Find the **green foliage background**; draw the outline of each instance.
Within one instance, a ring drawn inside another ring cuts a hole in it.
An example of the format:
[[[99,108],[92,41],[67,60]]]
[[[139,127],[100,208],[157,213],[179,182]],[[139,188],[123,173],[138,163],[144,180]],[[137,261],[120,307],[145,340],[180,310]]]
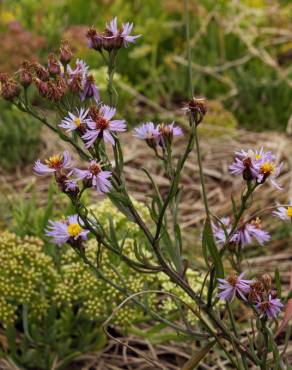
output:
[[[292,110],[292,73],[290,68],[292,40],[290,23],[292,12],[292,5],[290,1],[243,0],[239,1],[223,0],[206,0],[200,1],[190,0],[193,55],[196,94],[205,96],[209,99],[217,99],[221,101],[225,109],[231,111],[239,123],[248,128],[259,131],[266,129],[285,130]],[[142,35],[135,46],[121,52],[118,69],[122,79],[137,91],[169,110],[179,107],[186,97],[187,85],[187,72],[184,64],[185,46],[183,11],[183,1],[169,0],[42,0],[3,0],[1,14],[2,29],[3,33],[8,21],[17,20],[26,29],[38,36],[43,36],[47,41],[47,50],[57,50],[60,39],[66,37],[74,41],[78,56],[86,59],[93,68],[100,68],[101,62],[95,53],[87,50],[84,34],[86,27],[95,24],[100,30],[116,14],[121,22],[134,21],[134,32]],[[44,56],[46,51],[40,50],[40,58]],[[134,114],[129,118],[135,121]],[[131,109],[136,112],[140,107]]]

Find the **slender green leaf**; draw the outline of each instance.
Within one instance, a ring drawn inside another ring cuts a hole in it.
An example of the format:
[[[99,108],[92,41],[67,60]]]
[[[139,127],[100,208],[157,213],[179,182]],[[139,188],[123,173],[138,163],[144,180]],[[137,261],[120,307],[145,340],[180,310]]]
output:
[[[214,241],[213,234],[210,222],[209,220],[206,220],[203,232],[203,241],[202,239],[203,246],[203,253],[205,253],[204,248],[207,248],[212,258],[215,268],[217,277],[224,277],[224,270],[222,261],[218,250],[216,245]]]

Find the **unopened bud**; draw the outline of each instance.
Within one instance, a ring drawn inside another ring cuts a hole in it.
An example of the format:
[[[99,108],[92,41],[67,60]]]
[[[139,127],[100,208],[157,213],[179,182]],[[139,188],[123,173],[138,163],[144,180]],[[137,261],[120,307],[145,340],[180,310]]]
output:
[[[197,125],[202,122],[203,119],[207,112],[207,108],[206,99],[202,97],[193,97],[188,103],[186,107],[185,108],[188,114],[192,116],[196,125]]]
[[[2,73],[4,72],[0,73],[0,83],[2,84],[6,83],[9,79],[10,78],[8,74],[6,73]]]
[[[86,34],[86,36],[88,40],[88,44],[89,48],[94,49],[100,52],[103,46],[103,39],[102,35],[98,33],[94,27],[90,27],[92,28],[89,28]]]
[[[270,294],[272,299],[277,298],[278,294],[277,290],[274,289],[270,291]]]
[[[19,96],[21,91],[19,86],[17,82],[12,77],[5,81],[7,82],[1,83],[1,96],[6,100],[10,101]]]
[[[264,288],[267,290],[269,290],[271,288],[272,282],[272,277],[268,274],[264,274],[262,275],[261,275],[260,279],[263,284]]]
[[[68,41],[67,40],[63,40],[61,41],[60,52],[60,60],[63,65],[67,65],[71,60],[73,56],[73,53],[70,46]]]
[[[36,62],[32,65],[32,67],[37,77],[42,81],[47,81],[49,78],[49,72],[40,64]]]
[[[26,89],[32,82],[31,63],[28,61],[24,61],[19,71],[19,81]]]
[[[48,70],[50,74],[50,75],[55,76],[60,74],[61,70],[60,65],[54,54],[50,53],[48,59]]]
[[[34,78],[34,82],[40,95],[41,96],[46,98],[48,96],[48,92],[49,90],[47,82],[45,82],[37,78]]]

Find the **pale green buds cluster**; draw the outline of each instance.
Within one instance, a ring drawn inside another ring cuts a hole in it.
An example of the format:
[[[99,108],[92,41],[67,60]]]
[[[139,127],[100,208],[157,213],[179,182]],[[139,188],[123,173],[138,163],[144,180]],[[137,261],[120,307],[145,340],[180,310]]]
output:
[[[70,308],[89,321],[96,322],[98,326],[111,315],[113,311],[125,298],[124,294],[97,277],[70,246],[60,249],[60,259],[57,264],[45,251],[43,243],[40,239],[31,237],[21,238],[11,233],[6,232],[0,235],[0,324],[5,326],[21,318],[21,309],[26,305],[30,319],[40,320],[46,315],[48,308],[53,306],[61,310]],[[155,274],[141,274],[130,267],[113,253],[103,248],[100,252],[98,268],[108,280],[120,286],[122,281],[129,292],[135,293],[147,290],[161,290],[174,294],[187,304],[193,305],[192,300],[163,273]],[[134,247],[137,242],[146,243],[137,225],[128,221],[126,217],[115,208],[108,199],[95,206],[89,207],[105,229],[109,227],[109,217],[112,220],[118,239],[124,240],[123,254],[132,260],[136,259]],[[117,311],[112,319],[112,324],[120,326],[125,330],[136,321],[146,320],[146,316],[141,307],[130,301]],[[162,296],[151,293],[147,295],[148,306],[163,316],[170,314],[178,309],[172,297],[166,295]],[[188,269],[187,278],[193,290],[198,292],[202,289],[203,279],[200,273]],[[85,249],[86,256],[92,263],[96,263],[96,258],[98,246],[94,238],[87,242]],[[142,203],[134,202],[136,207],[146,222],[150,219],[148,210]],[[143,254],[150,262],[154,262],[151,252],[143,244]],[[188,318],[191,323],[195,323],[194,314],[188,309]],[[206,295],[205,288],[202,296]]]

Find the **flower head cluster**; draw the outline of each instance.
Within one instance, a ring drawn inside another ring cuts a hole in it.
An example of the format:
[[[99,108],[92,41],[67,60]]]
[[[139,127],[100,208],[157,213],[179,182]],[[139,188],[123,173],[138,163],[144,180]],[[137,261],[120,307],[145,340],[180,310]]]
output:
[[[82,180],[87,184],[85,185],[90,187],[92,186],[100,193],[108,193],[112,187],[112,185],[109,179],[112,175],[111,171],[102,170],[100,163],[99,163],[94,160],[92,160],[89,164],[89,165],[87,170],[83,170],[75,168],[72,172],[77,175],[77,180]]]
[[[261,317],[266,317],[271,319],[275,319],[278,315],[284,306],[279,298],[277,298],[277,291],[272,288],[272,279],[269,274],[264,274],[257,279],[251,284],[249,294],[249,298],[248,296],[250,302],[255,305]]]
[[[278,189],[282,188],[277,184],[276,179],[279,175],[281,170],[282,164],[277,165],[276,161],[276,157],[271,151],[265,152],[263,148],[259,150],[242,150],[239,152],[235,152],[235,159],[233,164],[229,168],[231,173],[237,175],[242,175],[244,179],[248,181],[255,180],[258,184],[262,184],[268,180]]]
[[[172,143],[174,137],[178,137],[183,135],[183,130],[179,127],[174,125],[174,123],[168,124],[158,124],[156,127],[153,122],[146,122],[139,127],[135,129],[134,136],[142,140],[145,140],[148,145],[152,148],[154,148],[158,145],[164,147],[168,144]]]
[[[252,280],[249,280],[243,279],[244,273],[242,273],[238,276],[234,274],[230,275],[227,279],[218,278],[219,283],[218,288],[220,291],[218,295],[221,299],[228,301],[232,301],[234,298],[236,296],[246,301],[246,296],[250,289],[250,285],[252,282]]]
[[[18,97],[20,93],[21,92],[20,87],[15,79],[4,73],[0,73],[0,93],[2,97],[6,100],[10,101],[14,100],[14,98]]]
[[[262,229],[261,220],[258,218],[248,223],[243,223],[230,235],[232,228],[231,221],[229,217],[221,219],[219,223],[212,225],[213,229],[214,236],[219,245],[224,245],[227,240],[227,236],[230,236],[229,242],[238,244],[243,247],[252,243],[254,238],[260,245],[262,245],[270,240],[270,236],[268,232]]]
[[[39,319],[43,317],[46,311],[50,306],[48,296],[52,295],[52,286],[55,280],[56,274],[52,257],[45,253],[43,247],[43,243],[39,238],[26,236],[20,237],[7,231],[0,233],[0,274],[1,278],[0,289],[0,324],[5,327],[18,319],[20,315],[22,305],[29,304],[29,320],[37,318]]]
[[[88,148],[92,146],[96,141],[99,138],[103,139],[105,142],[109,142],[114,146],[115,142],[113,134],[117,132],[125,132],[126,128],[125,120],[112,120],[112,119],[116,112],[115,108],[105,105],[101,105],[99,109],[92,107],[89,112],[89,119],[87,119],[87,125],[88,129],[82,137],[82,139],[86,142],[85,146]]]
[[[53,221],[49,220],[49,224],[47,229],[45,230],[45,234],[53,239],[54,243],[60,246],[66,243],[68,243],[74,246],[81,246],[83,241],[87,240],[87,235],[89,231],[84,229],[82,225],[81,227],[77,215],[72,215],[65,220],[57,221]]]
[[[68,151],[64,150],[63,154],[60,154],[54,155],[46,159],[43,164],[40,160],[37,160],[34,166],[34,170],[36,174],[41,176],[53,173],[61,173],[62,169],[67,169],[70,167],[71,163],[71,157]]]
[[[120,49],[122,47],[127,47],[130,43],[134,43],[135,41],[141,35],[131,35],[133,23],[124,23],[121,28],[118,28],[117,17],[116,17],[107,24],[104,32],[99,32],[93,27],[88,30],[86,35],[88,40],[88,47],[100,51],[103,49],[108,51]]]
[[[90,74],[88,74],[89,67],[87,65],[84,61],[77,59],[74,69],[68,64],[67,66],[68,84],[71,91],[75,93],[79,93],[81,101],[83,101],[87,98],[93,98],[98,103],[100,100],[100,96],[99,91],[95,83],[94,77]]]
[[[239,276],[232,274],[226,279],[218,278],[219,283],[218,288],[220,291],[218,295],[221,300],[232,301],[235,296],[243,301],[252,305],[258,310],[260,317],[266,317],[272,319],[276,318],[283,307],[283,305],[277,296],[277,292],[271,289],[272,278],[266,274],[262,275],[259,279],[253,280],[246,280],[242,278],[244,274],[242,272]]]
[[[69,132],[76,130],[79,130],[80,132],[84,132],[86,126],[88,111],[88,109],[81,108],[80,110],[76,109],[76,114],[74,114],[70,112],[68,112],[68,116],[64,119],[62,121],[60,125],[59,126]]]
[[[184,109],[189,116],[192,117],[196,125],[200,124],[202,121],[207,112],[207,108],[206,99],[202,97],[193,97],[187,104],[184,108]]]
[[[75,63],[74,67],[69,64],[73,56],[70,46],[67,41],[62,41],[60,49],[60,54],[58,58],[54,53],[49,53],[47,65],[44,66],[37,62],[24,61],[21,66],[18,72],[18,79],[21,85],[26,89],[33,81],[40,96],[54,102],[59,102],[70,92],[79,95],[80,100],[83,101],[87,98],[94,98],[96,102],[100,101],[99,91],[95,83],[93,76],[88,73],[89,68],[84,61],[77,59]],[[16,97],[20,94],[20,86],[15,79],[3,76],[2,79],[2,94],[4,98],[10,100]]]

